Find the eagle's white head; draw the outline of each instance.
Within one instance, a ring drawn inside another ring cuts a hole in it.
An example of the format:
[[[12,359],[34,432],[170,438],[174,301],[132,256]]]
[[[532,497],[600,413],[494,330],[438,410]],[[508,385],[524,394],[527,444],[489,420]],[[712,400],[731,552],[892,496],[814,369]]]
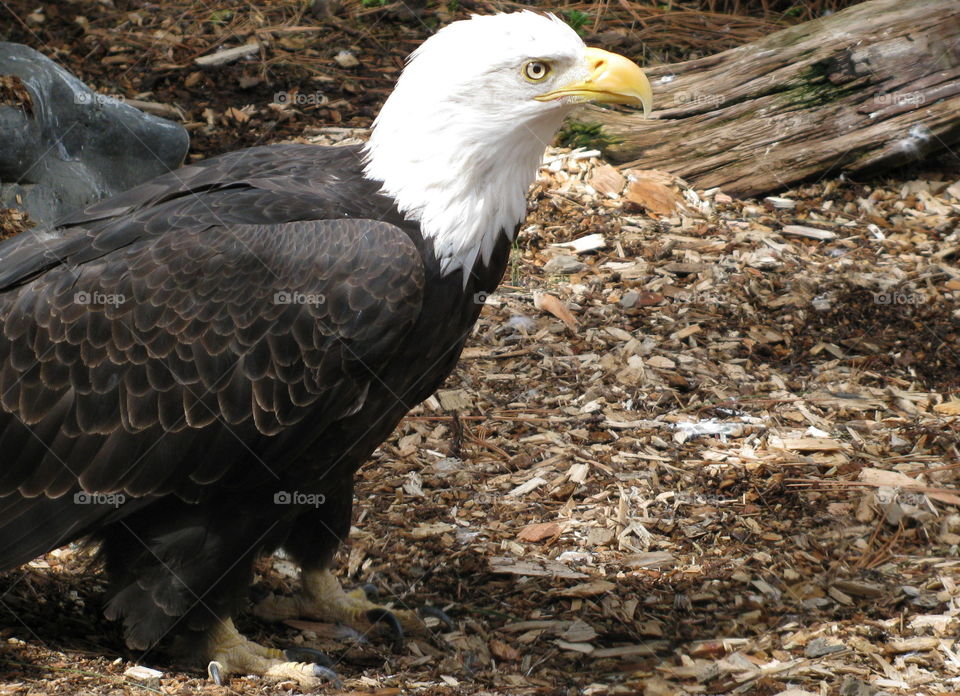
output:
[[[480,16],[450,24],[425,41],[413,54],[376,120],[366,150],[366,176],[383,182],[382,190],[393,197],[407,218],[418,220],[424,235],[431,238],[445,274],[463,268],[465,281],[478,258],[488,262],[498,235],[511,234],[526,214],[526,196],[544,152],[568,112],[578,103],[592,101],[641,104],[646,112],[650,107],[650,85],[640,68],[622,56],[587,47],[573,29],[554,16],[524,11],[516,13]]]

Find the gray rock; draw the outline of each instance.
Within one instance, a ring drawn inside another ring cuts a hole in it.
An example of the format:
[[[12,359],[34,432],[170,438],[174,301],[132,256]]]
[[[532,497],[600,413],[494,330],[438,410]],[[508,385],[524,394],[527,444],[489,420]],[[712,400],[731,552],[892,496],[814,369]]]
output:
[[[873,696],[884,693],[877,688],[848,675],[843,681],[840,687],[839,692],[840,696]]]
[[[548,274],[557,274],[564,275],[577,273],[586,269],[586,265],[573,256],[561,254],[553,257],[543,265],[543,271]]]
[[[627,291],[622,297],[620,301],[621,306],[625,309],[629,309],[634,307],[640,299],[640,294],[636,291]]]
[[[844,645],[837,643],[831,643],[828,639],[820,637],[812,640],[805,646],[805,657],[810,658],[816,658],[837,652],[841,652],[846,649]]]
[[[118,100],[94,92],[66,70],[35,50],[19,44],[0,42],[0,76],[11,75],[18,77],[29,94],[29,103],[11,105],[0,102],[0,207],[24,208],[33,220],[45,226],[67,213],[124,190],[180,166],[189,146],[189,136],[182,126],[161,118],[146,114]]]
[[[811,611],[823,608],[828,606],[832,603],[829,599],[822,597],[812,597],[802,601],[801,604],[804,608]]]

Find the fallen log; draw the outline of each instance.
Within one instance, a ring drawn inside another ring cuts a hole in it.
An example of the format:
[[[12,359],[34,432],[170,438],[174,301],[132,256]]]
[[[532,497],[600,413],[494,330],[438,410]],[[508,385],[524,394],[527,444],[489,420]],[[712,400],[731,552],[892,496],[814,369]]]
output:
[[[654,119],[592,107],[581,112],[578,121],[600,124],[608,158],[646,169],[659,169],[681,176],[701,188],[721,187],[730,194],[754,195],[786,187],[808,178],[840,173],[867,174],[915,160],[960,143],[960,3],[955,0],[870,0],[835,14],[779,31],[761,40],[697,60],[646,69],[654,88]]]

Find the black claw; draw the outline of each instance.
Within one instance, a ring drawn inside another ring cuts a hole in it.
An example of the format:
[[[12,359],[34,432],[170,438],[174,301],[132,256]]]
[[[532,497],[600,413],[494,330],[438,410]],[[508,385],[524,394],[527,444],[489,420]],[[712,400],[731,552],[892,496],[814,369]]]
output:
[[[314,677],[325,679],[333,684],[338,689],[342,688],[343,686],[338,674],[333,670],[328,667],[317,664],[313,664]]]
[[[377,608],[366,611],[366,617],[373,625],[381,621],[387,624],[393,636],[394,647],[398,649],[403,645],[404,639],[404,634],[402,626],[396,616],[389,610],[382,608]]]
[[[250,602],[255,606],[269,597],[273,593],[265,587],[258,585],[254,586],[251,586],[249,593]]]
[[[209,678],[218,686],[223,686],[223,675],[219,664],[212,660],[208,665],[207,670]]]
[[[284,649],[284,654],[287,660],[294,662],[301,662],[312,663],[319,667],[326,668],[332,667],[334,663],[326,654],[321,651],[311,648],[299,646],[292,646]]]
[[[431,617],[436,618],[446,625],[449,629],[453,630],[457,627],[454,622],[445,612],[438,608],[430,606],[422,606],[417,610],[419,615],[423,618]]]
[[[366,583],[361,587],[367,599],[372,602],[376,601],[379,596],[379,590],[374,584],[370,583]]]

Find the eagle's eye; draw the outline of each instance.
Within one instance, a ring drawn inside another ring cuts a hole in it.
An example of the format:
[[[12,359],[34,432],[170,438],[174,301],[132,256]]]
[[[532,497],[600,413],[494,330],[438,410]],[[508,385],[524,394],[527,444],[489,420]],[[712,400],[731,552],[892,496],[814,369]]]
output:
[[[527,62],[523,65],[522,74],[528,81],[539,82],[545,79],[550,73],[550,66],[547,62],[540,60],[532,60]]]

